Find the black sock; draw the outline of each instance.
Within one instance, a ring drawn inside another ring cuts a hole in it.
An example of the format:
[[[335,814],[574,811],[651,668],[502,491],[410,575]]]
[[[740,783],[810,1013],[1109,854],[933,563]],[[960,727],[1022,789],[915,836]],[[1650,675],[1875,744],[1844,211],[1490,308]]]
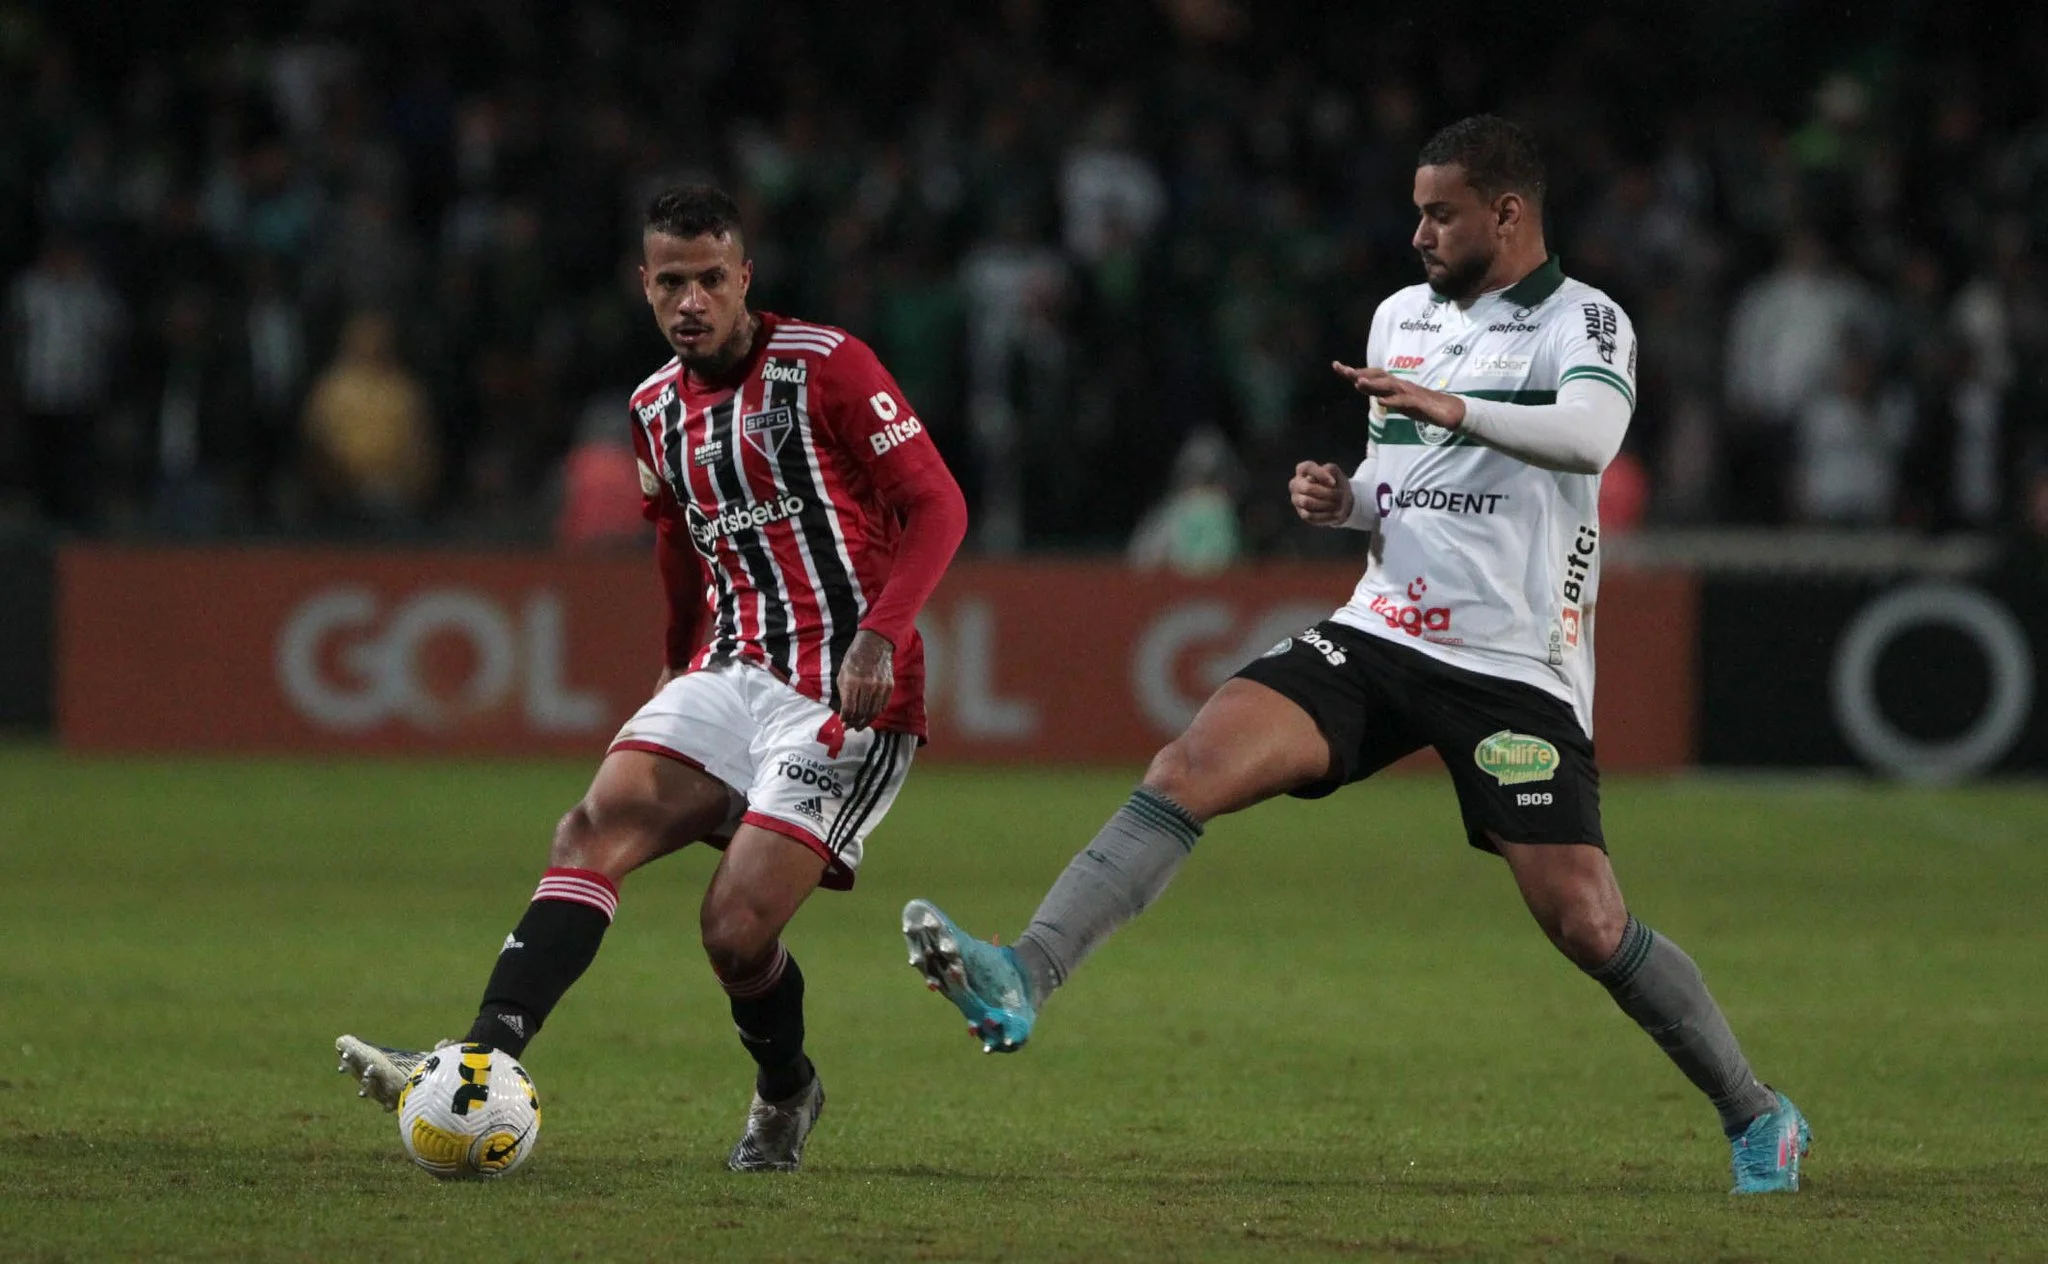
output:
[[[804,979],[794,957],[779,945],[769,965],[751,978],[724,982],[741,1043],[758,1064],[756,1091],[768,1102],[784,1102],[806,1088],[814,1077],[813,1067],[804,1052]]]
[[[559,1000],[593,962],[617,905],[617,889],[609,880],[591,870],[549,869],[529,907],[498,957],[485,990],[480,1010],[465,1040],[486,1044],[519,1059]]]

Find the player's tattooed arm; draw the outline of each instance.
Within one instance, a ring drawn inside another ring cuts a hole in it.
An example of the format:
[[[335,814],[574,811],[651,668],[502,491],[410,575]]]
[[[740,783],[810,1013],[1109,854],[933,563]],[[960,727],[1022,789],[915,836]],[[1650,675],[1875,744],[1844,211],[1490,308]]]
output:
[[[839,713],[846,726],[856,730],[866,728],[886,707],[893,692],[893,644],[881,634],[871,629],[861,629],[854,637],[844,658],[838,675]]]

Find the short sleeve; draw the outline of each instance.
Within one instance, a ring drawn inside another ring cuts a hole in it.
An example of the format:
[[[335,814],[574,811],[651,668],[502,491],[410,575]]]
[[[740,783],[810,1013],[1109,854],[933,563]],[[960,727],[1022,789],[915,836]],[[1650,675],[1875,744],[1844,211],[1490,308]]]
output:
[[[1609,386],[1623,397],[1632,413],[1636,404],[1637,339],[1627,314],[1603,292],[1587,290],[1557,322],[1558,387],[1570,381],[1583,379]]]

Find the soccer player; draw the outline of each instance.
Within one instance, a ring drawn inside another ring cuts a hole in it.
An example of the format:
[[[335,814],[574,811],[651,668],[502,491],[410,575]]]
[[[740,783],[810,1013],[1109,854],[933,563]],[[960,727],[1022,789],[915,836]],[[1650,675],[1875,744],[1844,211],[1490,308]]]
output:
[[[646,211],[641,276],[647,303],[676,356],[632,393],[629,416],[668,609],[664,662],[654,695],[614,738],[585,797],[557,825],[545,872],[521,920],[506,938],[465,1041],[521,1056],[567,990],[591,963],[616,912],[622,879],[638,867],[700,839],[724,850],[701,903],[701,941],[757,1074],[745,1131],[727,1160],[733,1171],[796,1170],[825,1095],[804,1047],[804,977],[780,934],[815,887],[851,888],[869,835],[891,808],[925,732],[922,648],[913,623],[965,534],[967,510],[957,485],[896,382],[863,342],[839,329],[749,310],[752,271],[734,202],[718,189],[694,184],[664,191]],[[336,1048],[365,1095],[394,1110],[403,1082],[427,1055],[340,1037]]]
[[[1599,573],[1598,482],[1634,411],[1636,340],[1629,320],[1605,293],[1566,277],[1543,239],[1544,170],[1534,141],[1514,123],[1483,115],[1449,125],[1422,147],[1414,180],[1415,245],[1427,280],[1382,302],[1369,333],[1365,368],[1332,367],[1370,402],[1369,444],[1357,470],[1303,462],[1289,483],[1294,509],[1310,524],[1367,531],[1368,567],[1346,606],[1243,668],[1153,760],[1140,786],[1066,869],[1015,943],[1001,948],[966,934],[929,901],[912,901],[902,918],[913,964],[964,1013],[988,1052],[1023,1046],[1040,1009],[1097,945],[1159,896],[1212,819],[1280,794],[1318,798],[1430,745],[1447,764],[1470,845],[1502,857],[1540,927],[1563,954],[1601,984],[1711,1101],[1731,1142],[1736,1192],[1794,1190],[1811,1131],[1792,1102],[1757,1080],[1691,958],[1628,913],[1604,848],[1591,729],[1594,629]]]

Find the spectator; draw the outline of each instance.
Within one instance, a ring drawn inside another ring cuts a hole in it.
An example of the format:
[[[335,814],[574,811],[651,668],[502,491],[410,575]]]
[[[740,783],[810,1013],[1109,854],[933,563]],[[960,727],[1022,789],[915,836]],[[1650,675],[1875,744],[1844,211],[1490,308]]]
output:
[[[1438,125],[1471,108],[1516,113],[1543,138],[1567,269],[1617,294],[1645,336],[1631,449],[1643,459],[1649,522],[1782,521],[1813,394],[1830,387],[1843,344],[1863,342],[1887,370],[1912,359],[1915,427],[1895,513],[1928,526],[1977,528],[2016,515],[2013,457],[2048,429],[2048,284],[2037,256],[2048,231],[2048,111],[2030,87],[2048,50],[2048,24],[1976,24],[1914,9],[1868,50],[1911,47],[1920,61],[1844,56],[1818,10],[1786,9],[1762,33],[1719,11],[1694,15],[1677,45],[1664,12],[1623,6],[1596,23],[1512,23],[1512,39],[1443,44],[1348,7],[1259,9],[1214,1],[1128,6],[1002,4],[972,18],[941,0],[906,0],[883,25],[825,5],[757,40],[739,0],[702,0],[674,43],[641,43],[629,24],[574,5],[535,9],[513,24],[414,20],[391,6],[281,1],[231,46],[204,20],[127,41],[105,38],[77,4],[13,28],[0,100],[14,142],[0,156],[0,288],[13,329],[0,464],[40,520],[107,527],[108,460],[143,453],[165,414],[156,367],[190,359],[172,296],[205,292],[243,437],[253,525],[288,513],[307,370],[349,310],[388,311],[430,393],[428,450],[462,454],[412,510],[427,528],[544,539],[582,399],[629,390],[651,348],[612,269],[651,187],[686,173],[726,180],[758,228],[755,285],[764,305],[814,310],[884,347],[937,440],[957,449],[983,548],[1116,547],[1164,480],[1159,457],[1213,418],[1258,479],[1305,453],[1336,455],[1354,439],[1314,387],[1319,364],[1358,349],[1378,298],[1416,279],[1408,199],[1417,144]],[[1249,501],[1242,527],[1248,550],[1304,552],[1329,545]],[[67,238],[99,265],[100,285],[52,276],[50,240]],[[1400,70],[1360,79],[1350,52],[1366,41]],[[709,113],[730,127],[676,128]]]
[[[1108,254],[1121,233],[1140,243],[1156,226],[1166,210],[1165,187],[1154,165],[1134,149],[1131,109],[1127,102],[1115,101],[1100,107],[1089,122],[1082,140],[1067,153],[1061,180],[1065,244],[1069,253],[1086,264],[1096,264]]]
[[[619,400],[603,396],[589,402],[583,413],[576,440],[563,463],[561,507],[557,522],[556,542],[567,549],[586,550],[644,544],[650,531],[641,510],[643,495],[638,462]]]
[[[1841,378],[1843,354],[1859,340],[1877,335],[1858,324],[1869,320],[1875,302],[1867,287],[1837,267],[1824,241],[1811,230],[1798,229],[1786,237],[1777,267],[1750,284],[1736,304],[1727,347],[1727,381],[1733,416],[1726,442],[1724,491],[1731,518],[1748,522],[1774,522],[1783,518],[1783,452],[1789,450],[1793,424],[1815,393]]]
[[[75,529],[93,525],[109,409],[123,366],[119,353],[130,315],[120,296],[101,280],[81,243],[64,230],[52,232],[37,262],[13,284],[8,293],[6,339],[14,355],[16,399],[25,440],[28,485],[40,510],[53,523]]]
[[[1912,431],[1911,395],[1900,385],[1883,382],[1874,354],[1866,347],[1850,346],[1839,359],[1834,387],[1803,405],[1797,422],[1796,507],[1802,521],[1827,525],[1888,525],[1893,519],[1897,497],[1898,457]]]
[[[392,322],[384,313],[360,312],[348,320],[334,361],[316,381],[305,409],[303,433],[311,491],[338,524],[387,529],[411,526],[419,521],[434,485],[437,457],[426,393],[396,356]]]
[[[1191,434],[1175,457],[1169,490],[1164,498],[1146,513],[1129,541],[1125,556],[1133,566],[1147,570],[1168,569],[1184,575],[1211,574],[1228,566],[1240,556],[1240,535],[1232,485],[1235,481],[1235,459],[1227,440],[1212,427]]]

